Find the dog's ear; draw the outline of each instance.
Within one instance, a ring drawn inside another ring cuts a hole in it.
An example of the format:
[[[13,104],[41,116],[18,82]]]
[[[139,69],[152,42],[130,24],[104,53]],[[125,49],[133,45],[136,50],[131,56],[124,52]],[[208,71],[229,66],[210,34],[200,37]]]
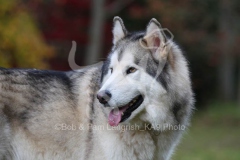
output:
[[[144,48],[150,49],[150,52],[151,50],[153,56],[156,60],[160,60],[162,57],[163,56],[168,56],[166,55],[162,55],[166,53],[162,53],[164,48],[165,48],[166,42],[166,37],[163,31],[159,22],[154,18],[152,18],[147,26],[147,28],[144,37],[141,41],[142,45],[143,43]]]
[[[119,40],[123,38],[127,35],[127,31],[121,18],[117,16],[115,18],[114,16],[113,23],[113,32],[112,30],[113,34],[113,44],[115,45]]]

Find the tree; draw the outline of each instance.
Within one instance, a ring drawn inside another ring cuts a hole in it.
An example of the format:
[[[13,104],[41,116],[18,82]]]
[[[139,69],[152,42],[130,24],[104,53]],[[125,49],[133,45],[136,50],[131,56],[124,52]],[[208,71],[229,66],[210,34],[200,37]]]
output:
[[[238,68],[238,72],[237,75],[238,73],[237,82],[238,84],[237,89],[238,87],[237,92],[237,102],[240,108],[240,56],[239,54],[238,58],[237,62],[238,60],[238,65],[237,70]]]
[[[107,5],[105,4],[107,4],[105,0],[92,0],[91,11],[91,20],[89,32],[89,43],[87,49],[87,54],[85,60],[85,64],[91,64],[96,63],[101,55],[103,45],[104,41],[103,43],[104,37],[103,39],[104,24],[106,23],[106,19],[109,18],[111,19],[111,24],[112,22],[112,18],[117,15],[120,11],[133,2],[135,0],[116,0]]]
[[[219,67],[219,80],[220,84],[219,85],[221,96],[222,97],[224,101],[228,101],[233,100],[234,94],[234,88],[237,88],[234,83],[234,76],[235,60],[233,52],[233,48],[234,42],[236,38],[235,35],[236,35],[233,27],[234,25],[235,17],[232,16],[233,5],[232,1],[226,0],[221,0],[220,3],[220,14],[219,23],[221,35],[220,39],[221,55],[221,61]]]
[[[90,26],[89,39],[89,43],[87,49],[87,53],[86,57],[85,62],[87,65],[92,64],[97,62],[98,58],[102,51],[102,45],[103,41],[102,41],[105,19],[105,12],[104,8],[105,4],[105,0],[92,0],[92,14]]]
[[[237,86],[237,80],[236,70],[237,66],[236,64],[239,48],[237,37],[239,37],[239,22],[236,20],[239,19],[239,10],[240,2],[237,0],[220,0],[222,1],[214,0],[193,0],[195,1],[187,0],[182,1],[176,0],[163,1],[155,0],[149,0],[149,5],[151,12],[155,13],[162,24],[167,28],[172,29],[174,36],[174,40],[180,43],[190,62],[190,69],[193,81],[193,87],[196,94],[197,102],[203,102],[210,99],[219,98],[219,100],[227,102],[229,101],[236,100]]]
[[[0,43],[1,41],[0,50],[0,67],[8,67],[39,68],[43,69],[49,67],[46,61],[54,55],[54,50],[49,46],[45,43],[33,19],[23,4],[19,3],[19,1],[15,0],[3,1],[5,0],[0,0],[0,20],[1,18],[0,25]]]
[[[238,103],[240,107],[240,64],[239,62],[238,69]],[[239,60],[240,62],[240,57]]]

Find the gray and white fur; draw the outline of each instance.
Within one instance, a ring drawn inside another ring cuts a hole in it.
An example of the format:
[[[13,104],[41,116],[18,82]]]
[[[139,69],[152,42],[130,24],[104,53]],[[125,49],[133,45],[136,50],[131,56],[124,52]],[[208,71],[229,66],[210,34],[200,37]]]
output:
[[[145,31],[132,33],[127,31],[120,17],[115,17],[113,31],[113,47],[106,61],[81,70],[65,72],[34,70],[36,69],[8,69],[0,68],[0,159],[9,160],[64,160],[68,159],[77,160],[124,160],[169,160],[184,131],[180,129],[174,129],[168,126],[183,126],[188,128],[194,102],[187,62],[178,46],[173,41],[166,38],[159,23],[155,18],[150,21]],[[127,126],[138,126],[133,129],[123,129]],[[135,97],[142,97],[141,102],[136,102]],[[115,110],[122,114],[114,114]]]

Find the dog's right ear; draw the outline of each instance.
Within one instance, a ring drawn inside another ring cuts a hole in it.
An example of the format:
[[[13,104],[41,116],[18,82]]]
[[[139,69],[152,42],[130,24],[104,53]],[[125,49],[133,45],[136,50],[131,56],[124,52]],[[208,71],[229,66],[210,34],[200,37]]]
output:
[[[159,60],[167,57],[167,53],[165,52],[163,52],[163,50],[166,46],[166,37],[163,31],[162,30],[160,23],[154,18],[152,18],[147,26],[147,28],[145,34],[143,38],[140,42],[144,48],[146,48],[150,50],[155,60]]]
[[[113,34],[113,44],[115,45],[119,40],[123,38],[127,35],[127,31],[121,18],[117,16],[115,18],[114,16],[113,23],[113,32],[112,30]]]

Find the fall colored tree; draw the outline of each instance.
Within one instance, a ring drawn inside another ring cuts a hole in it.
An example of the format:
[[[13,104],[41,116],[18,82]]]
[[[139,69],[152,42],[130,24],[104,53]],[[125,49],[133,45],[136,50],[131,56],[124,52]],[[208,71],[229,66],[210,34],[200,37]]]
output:
[[[10,67],[35,68],[43,69],[48,68],[48,64],[46,61],[54,55],[54,49],[47,45],[42,37],[40,32],[35,24],[36,24],[25,6],[17,0],[10,0],[6,1],[4,0],[0,0],[0,42],[1,42],[0,47],[0,66],[9,68]]]
[[[61,70],[69,70],[68,57],[72,39],[78,43],[75,60],[75,62],[81,66],[103,60],[109,52],[112,45],[112,20],[114,16],[119,16],[123,19],[126,26],[129,31],[144,30],[147,24],[152,17],[157,18],[164,28],[168,28],[174,36],[174,41],[176,41],[184,52],[189,62],[194,91],[196,94],[197,104],[206,103],[213,100],[230,101],[235,101],[238,95],[240,98],[240,83],[239,44],[240,40],[239,31],[239,27],[240,23],[238,21],[240,13],[240,1],[236,0],[220,0],[222,1],[214,0],[156,0],[101,0],[101,6],[99,2],[84,0],[49,0],[45,1],[41,0],[24,0],[28,7],[32,12],[37,21],[45,39],[55,47],[57,51],[57,56],[51,60],[51,65],[52,69]]]

